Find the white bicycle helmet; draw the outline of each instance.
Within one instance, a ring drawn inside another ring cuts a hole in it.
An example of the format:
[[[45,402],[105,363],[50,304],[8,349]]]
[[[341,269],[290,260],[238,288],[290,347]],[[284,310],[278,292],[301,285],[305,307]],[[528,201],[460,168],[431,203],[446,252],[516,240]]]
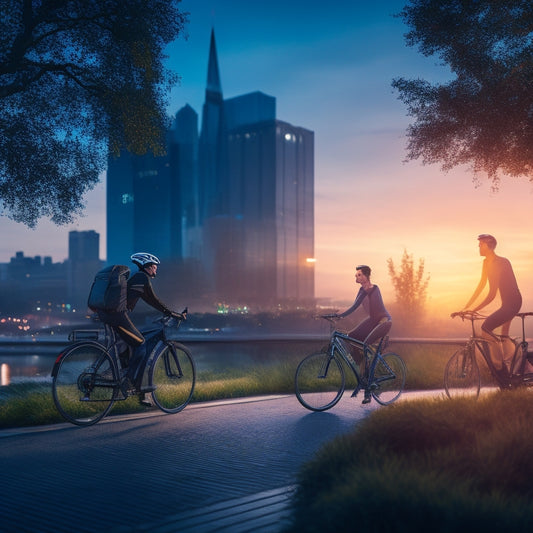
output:
[[[141,253],[136,253],[131,256],[131,261],[135,264],[140,268],[143,269],[153,264],[158,265],[160,264],[160,260],[154,255],[149,253],[143,252],[139,252]]]

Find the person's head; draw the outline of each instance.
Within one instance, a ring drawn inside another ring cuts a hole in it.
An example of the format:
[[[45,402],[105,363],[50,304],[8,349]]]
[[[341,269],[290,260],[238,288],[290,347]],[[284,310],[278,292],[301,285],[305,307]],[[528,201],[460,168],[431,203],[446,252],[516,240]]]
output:
[[[144,271],[150,278],[155,278],[157,271],[158,266],[160,263],[159,259],[154,255],[149,253],[143,252],[138,253],[134,253],[131,257],[132,262],[138,266],[140,270]]]
[[[371,269],[369,266],[365,265],[358,265],[356,268],[356,274],[355,272],[356,281],[357,283],[361,283],[363,281],[368,281],[370,278],[371,273]]]
[[[494,236],[493,236],[489,234],[482,234],[478,236],[479,245],[480,249],[480,253],[484,250],[488,249],[489,250],[493,250],[496,248],[497,242]]]

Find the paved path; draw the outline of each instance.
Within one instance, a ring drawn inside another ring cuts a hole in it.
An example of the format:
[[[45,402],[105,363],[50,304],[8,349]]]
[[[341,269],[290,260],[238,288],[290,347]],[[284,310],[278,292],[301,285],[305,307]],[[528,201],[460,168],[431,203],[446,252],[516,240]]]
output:
[[[323,443],[347,431],[378,406],[375,402],[366,407],[346,393],[340,403],[329,412],[313,413],[304,409],[293,395],[191,405],[177,415],[166,415],[156,412],[129,417],[110,417],[90,428],[81,428],[68,424],[25,429],[0,431],[0,532],[103,532],[114,533],[142,531],[159,532],[277,532],[287,523],[289,495],[299,469]]]

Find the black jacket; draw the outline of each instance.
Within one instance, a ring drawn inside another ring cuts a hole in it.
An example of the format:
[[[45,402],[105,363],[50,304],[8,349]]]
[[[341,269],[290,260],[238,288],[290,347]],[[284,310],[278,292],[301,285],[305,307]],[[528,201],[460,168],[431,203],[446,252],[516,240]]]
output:
[[[129,311],[133,311],[139,299],[143,299],[146,303],[164,314],[172,314],[172,311],[166,307],[164,303],[157,297],[153,289],[150,278],[144,271],[138,271],[128,280],[127,301],[127,307]]]

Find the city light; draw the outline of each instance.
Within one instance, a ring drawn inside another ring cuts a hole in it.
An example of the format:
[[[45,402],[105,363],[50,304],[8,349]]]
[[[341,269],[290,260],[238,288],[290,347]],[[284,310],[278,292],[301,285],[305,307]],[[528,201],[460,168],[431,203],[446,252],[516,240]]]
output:
[[[316,258],[306,258],[306,262],[309,263],[316,263],[317,259],[316,261]]]

